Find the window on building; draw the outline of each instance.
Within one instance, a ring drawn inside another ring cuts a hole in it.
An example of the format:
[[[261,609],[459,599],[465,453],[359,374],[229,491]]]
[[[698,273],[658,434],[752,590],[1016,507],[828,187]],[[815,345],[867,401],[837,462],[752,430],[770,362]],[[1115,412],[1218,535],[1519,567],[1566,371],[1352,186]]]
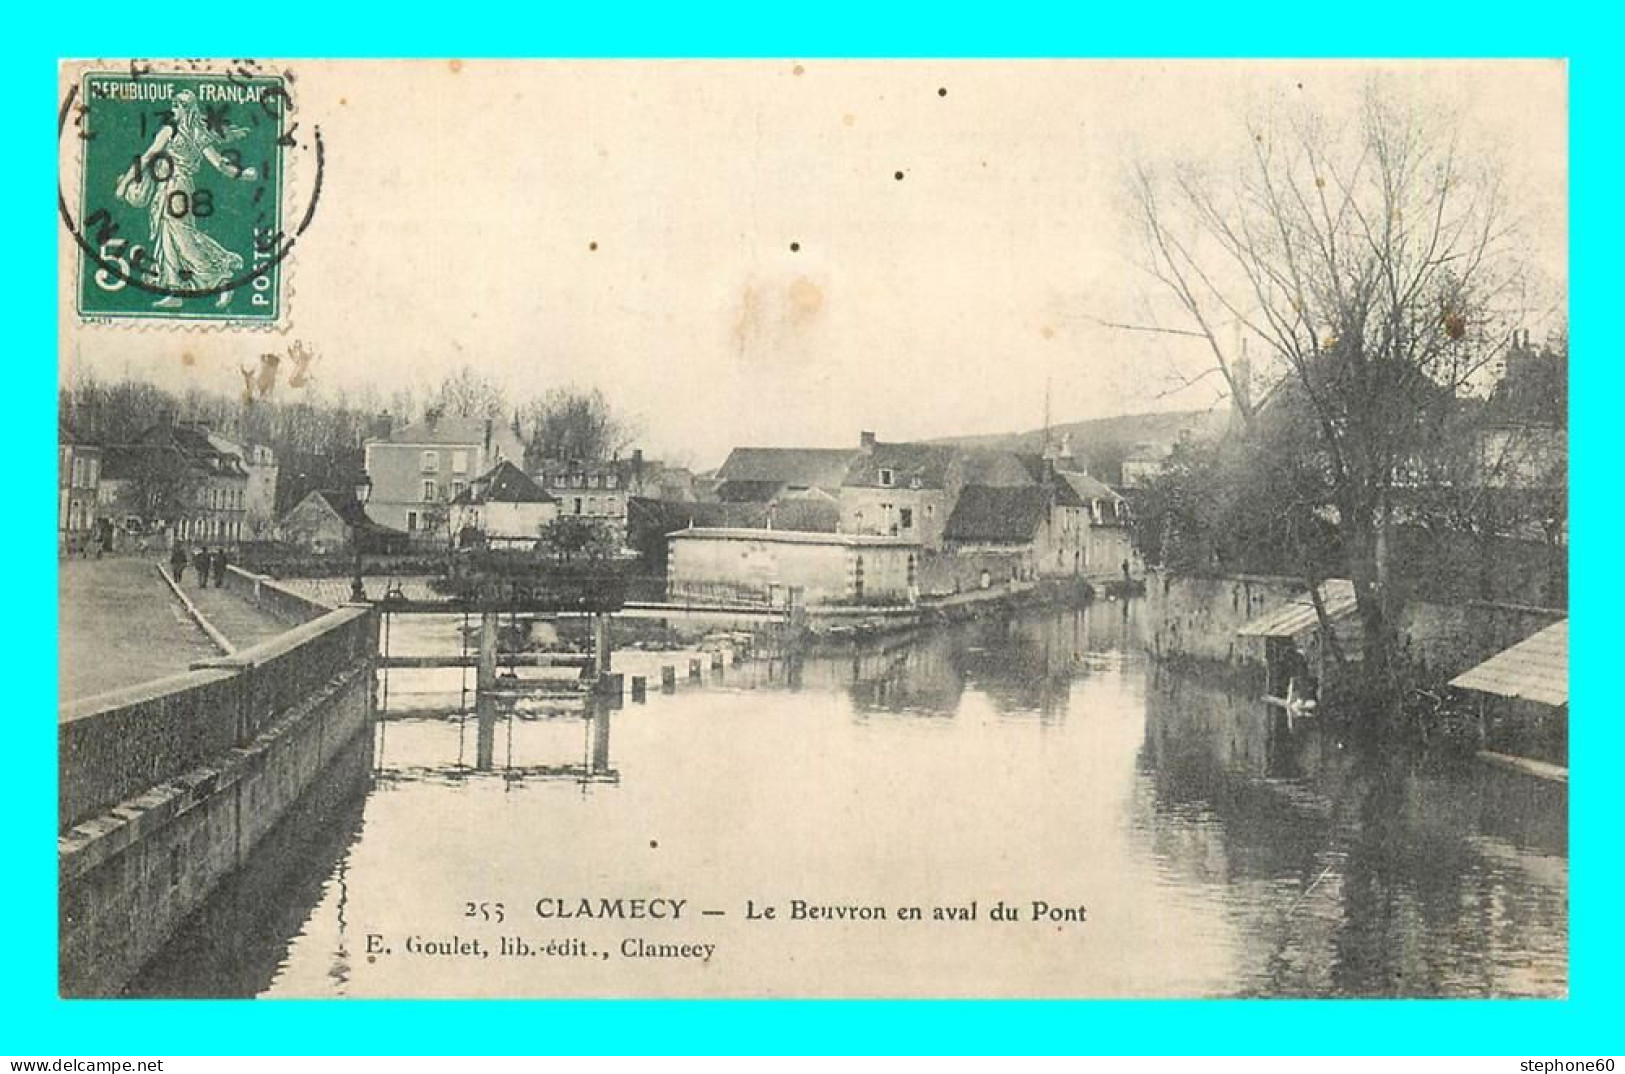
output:
[[[566,475],[562,473],[559,473],[554,475],[552,484],[557,488],[565,488],[567,483]]]
[[[439,452],[435,450],[424,450],[421,455],[421,473],[437,473],[439,469]]]
[[[925,505],[925,515],[928,520],[934,517],[934,504],[929,503]]]
[[[589,497],[587,501],[587,513],[590,515],[596,515],[598,512],[598,501],[596,497]]]
[[[427,479],[422,482],[422,500],[427,501],[432,501],[438,498],[438,489],[437,482],[431,479]]]
[[[908,507],[900,508],[900,525],[903,530],[908,530],[912,528],[913,524],[913,509]]]
[[[466,483],[461,480],[453,480],[450,485],[450,495],[453,500],[464,492],[466,488]]]
[[[895,479],[895,472],[891,469],[883,468],[879,470],[879,482],[882,487],[893,487]]]
[[[613,489],[618,487],[618,475],[612,473],[605,476],[605,486],[608,488]]]
[[[410,533],[416,532],[418,528],[418,513],[415,511],[409,511],[407,514],[407,531]]]
[[[469,456],[467,450],[453,450],[451,464],[453,473],[462,474],[466,474],[468,471]]]
[[[573,497],[573,513],[578,516],[582,514],[583,501],[581,497]]]
[[[99,473],[99,459],[92,457],[87,460],[87,474],[86,481],[87,485],[94,486],[98,483]]]
[[[594,474],[590,476],[588,481],[589,487],[596,488],[601,487],[602,481],[602,475]]]

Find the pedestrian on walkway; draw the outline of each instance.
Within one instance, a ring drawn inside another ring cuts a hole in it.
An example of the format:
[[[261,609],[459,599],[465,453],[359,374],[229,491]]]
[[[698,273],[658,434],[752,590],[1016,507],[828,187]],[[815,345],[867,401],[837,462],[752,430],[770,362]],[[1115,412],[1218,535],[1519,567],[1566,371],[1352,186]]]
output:
[[[209,580],[210,559],[206,547],[198,544],[193,553],[193,563],[198,575],[198,584],[200,588],[207,588]]]
[[[212,558],[212,569],[215,588],[222,587],[228,564],[228,550],[224,545],[215,549]]]
[[[188,560],[186,549],[180,541],[176,540],[173,544],[169,560],[171,574],[175,583],[179,584],[182,580]]]

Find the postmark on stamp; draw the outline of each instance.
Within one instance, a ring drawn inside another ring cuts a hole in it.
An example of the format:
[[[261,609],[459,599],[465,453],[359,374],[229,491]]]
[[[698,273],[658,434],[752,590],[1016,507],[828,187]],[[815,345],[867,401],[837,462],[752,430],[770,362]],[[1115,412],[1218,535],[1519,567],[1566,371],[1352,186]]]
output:
[[[65,156],[78,146],[77,190],[63,190],[59,210],[80,254],[73,286],[81,318],[138,318],[276,325],[285,313],[285,261],[310,218],[320,184],[320,133],[300,138],[288,76],[244,63],[218,70],[160,71],[134,63],[123,69],[89,69],[68,89],[59,120],[59,139]],[[301,220],[291,229],[285,217],[290,156],[311,145],[314,139],[316,177]]]

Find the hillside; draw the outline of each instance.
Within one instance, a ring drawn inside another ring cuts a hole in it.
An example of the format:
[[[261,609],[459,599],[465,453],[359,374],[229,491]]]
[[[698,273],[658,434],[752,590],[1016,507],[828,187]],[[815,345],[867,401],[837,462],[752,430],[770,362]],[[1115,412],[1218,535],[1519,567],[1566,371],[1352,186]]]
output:
[[[1223,407],[1205,411],[1185,411],[1122,415],[1053,425],[1049,432],[1051,442],[1058,445],[1069,435],[1074,456],[1083,461],[1089,472],[1109,483],[1119,481],[1121,460],[1136,444],[1147,442],[1174,443],[1184,434],[1200,438],[1220,435],[1229,420],[1229,411]],[[1035,429],[1015,433],[943,438],[936,442],[965,446],[1028,452],[1039,452],[1044,444],[1045,430]]]

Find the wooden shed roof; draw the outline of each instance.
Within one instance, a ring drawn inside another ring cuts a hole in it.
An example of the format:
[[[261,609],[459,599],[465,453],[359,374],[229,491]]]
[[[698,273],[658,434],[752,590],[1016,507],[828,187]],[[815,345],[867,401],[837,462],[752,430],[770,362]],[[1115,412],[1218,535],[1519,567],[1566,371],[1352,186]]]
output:
[[[1528,700],[1556,707],[1567,706],[1569,698],[1568,657],[1568,620],[1564,619],[1547,627],[1469,670],[1451,681],[1452,687],[1513,699]]]

